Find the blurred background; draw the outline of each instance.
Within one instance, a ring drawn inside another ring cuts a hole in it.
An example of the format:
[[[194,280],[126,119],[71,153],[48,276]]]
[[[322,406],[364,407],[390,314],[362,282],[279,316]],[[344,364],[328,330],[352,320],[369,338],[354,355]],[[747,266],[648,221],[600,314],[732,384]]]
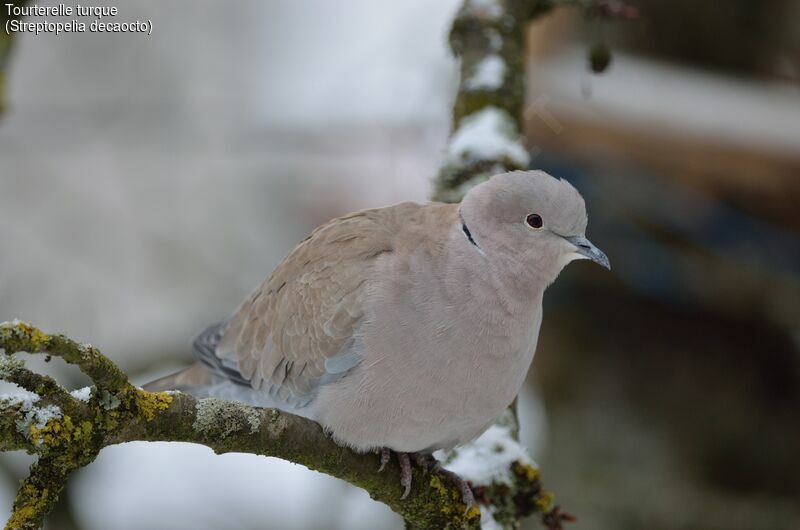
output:
[[[527,139],[535,166],[571,180],[584,194],[591,219],[589,237],[611,257],[613,273],[582,263],[569,266],[547,294],[540,343],[521,406],[523,436],[560,503],[580,518],[575,529],[800,529],[800,35],[800,0],[732,0],[726,3],[638,0],[638,19],[599,24],[567,8],[535,21],[529,32]],[[427,198],[446,146],[457,71],[445,38],[459,0],[389,2],[372,0],[236,1],[119,1],[120,20],[153,19],[153,35],[97,34],[19,35],[5,75],[7,109],[0,119],[0,321],[20,318],[98,346],[140,384],[190,363],[190,338],[206,324],[224,318],[315,225],[352,210]],[[48,528],[62,530],[325,528],[402,528],[402,522],[360,490],[290,463],[246,455],[215,456],[202,446],[139,443],[105,449],[94,464],[75,474]],[[8,513],[17,483],[31,461],[24,455],[0,454],[0,512]],[[615,51],[609,71],[594,76],[587,67],[587,50],[601,40]],[[88,383],[75,370],[33,358],[30,365],[78,388]]]

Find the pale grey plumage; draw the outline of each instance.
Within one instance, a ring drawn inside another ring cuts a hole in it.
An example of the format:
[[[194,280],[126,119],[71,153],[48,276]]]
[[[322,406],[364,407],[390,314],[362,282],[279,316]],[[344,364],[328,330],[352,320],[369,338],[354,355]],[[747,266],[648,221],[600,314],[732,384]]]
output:
[[[584,238],[587,219],[583,198],[568,182],[534,171],[500,174],[471,190],[460,205],[407,203],[355,213],[326,223],[295,248],[222,328],[212,329],[202,342],[222,330],[222,337],[197,350],[216,374],[194,368],[191,377],[187,372],[158,382],[154,387],[181,386],[197,393],[233,397],[302,414],[321,423],[339,442],[360,450],[385,447],[404,452],[427,451],[459,445],[479,435],[502,413],[518,393],[534,353],[542,316],[542,293],[570,260],[587,257],[607,266],[607,258]],[[544,225],[536,230],[526,219],[532,212],[541,216]]]

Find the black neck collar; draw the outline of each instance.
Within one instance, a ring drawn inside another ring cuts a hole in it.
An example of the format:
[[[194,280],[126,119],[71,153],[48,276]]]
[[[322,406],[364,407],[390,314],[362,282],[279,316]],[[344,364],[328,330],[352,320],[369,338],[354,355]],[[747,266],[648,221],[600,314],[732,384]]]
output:
[[[474,239],[460,211],[459,212],[459,217],[461,221],[461,227],[463,232],[467,238],[470,243],[474,246],[483,254],[483,251]]]

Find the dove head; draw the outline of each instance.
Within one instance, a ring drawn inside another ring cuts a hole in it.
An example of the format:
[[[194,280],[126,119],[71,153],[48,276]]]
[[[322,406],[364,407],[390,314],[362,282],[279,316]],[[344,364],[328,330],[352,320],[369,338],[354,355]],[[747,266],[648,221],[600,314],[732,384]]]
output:
[[[583,198],[577,190],[565,180],[555,178],[542,171],[518,171],[493,176],[487,181],[471,189],[463,199],[460,210],[463,223],[475,244],[488,260],[503,264],[504,268],[521,280],[552,282],[567,263],[577,259],[589,259],[605,267],[610,268],[607,256],[585,238],[587,215]]]

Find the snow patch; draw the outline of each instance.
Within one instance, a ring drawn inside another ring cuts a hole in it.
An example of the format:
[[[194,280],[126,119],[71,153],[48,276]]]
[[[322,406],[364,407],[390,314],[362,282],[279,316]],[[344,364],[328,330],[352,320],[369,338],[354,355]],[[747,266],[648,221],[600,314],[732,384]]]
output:
[[[487,485],[493,483],[511,484],[510,467],[514,462],[520,461],[524,464],[536,466],[523,447],[514,439],[510,428],[495,424],[474,441],[455,450],[444,466],[464,479],[476,484]]]
[[[7,379],[14,372],[18,370],[24,366],[24,362],[20,359],[4,353],[0,357],[0,379]]]
[[[473,74],[465,82],[465,87],[469,90],[495,90],[501,87],[506,74],[506,65],[503,59],[497,54],[492,54],[487,56],[478,63]]]
[[[469,0],[469,8],[481,16],[492,18],[499,18],[503,13],[503,7],[498,0]]]
[[[22,417],[15,422],[16,427],[19,433],[27,437],[30,433],[31,426],[35,426],[38,430],[44,428],[50,420],[62,418],[62,411],[58,406],[52,405],[47,405],[43,407],[37,407],[36,404],[40,400],[39,396],[29,392],[11,395],[7,394],[0,395],[0,410],[4,410],[10,407],[18,406],[21,413],[23,413]]]
[[[503,42],[502,36],[500,34],[497,30],[491,29],[488,34],[489,42],[489,49],[495,52],[499,52],[502,48]]]
[[[87,402],[91,399],[92,387],[84,387],[84,388],[73,390],[70,393],[71,396],[76,399],[83,402]]]
[[[481,506],[481,519],[480,526],[481,530],[503,530],[503,527],[497,522],[491,509],[487,506]]]
[[[493,106],[489,106],[463,118],[458,129],[454,133],[449,143],[447,159],[450,163],[469,162],[484,160],[496,160],[509,159],[516,165],[520,167],[527,167],[530,162],[530,156],[526,149],[520,143],[514,122],[510,115],[502,109]]]
[[[52,405],[48,405],[40,408],[34,407],[26,414],[25,421],[30,425],[35,425],[38,430],[44,428],[49,421],[55,419],[59,419],[63,416],[61,410],[58,406]]]
[[[3,409],[22,404],[22,410],[30,410],[33,406],[41,398],[37,395],[30,392],[19,392],[21,393],[9,394],[4,394],[0,395],[0,408]]]

